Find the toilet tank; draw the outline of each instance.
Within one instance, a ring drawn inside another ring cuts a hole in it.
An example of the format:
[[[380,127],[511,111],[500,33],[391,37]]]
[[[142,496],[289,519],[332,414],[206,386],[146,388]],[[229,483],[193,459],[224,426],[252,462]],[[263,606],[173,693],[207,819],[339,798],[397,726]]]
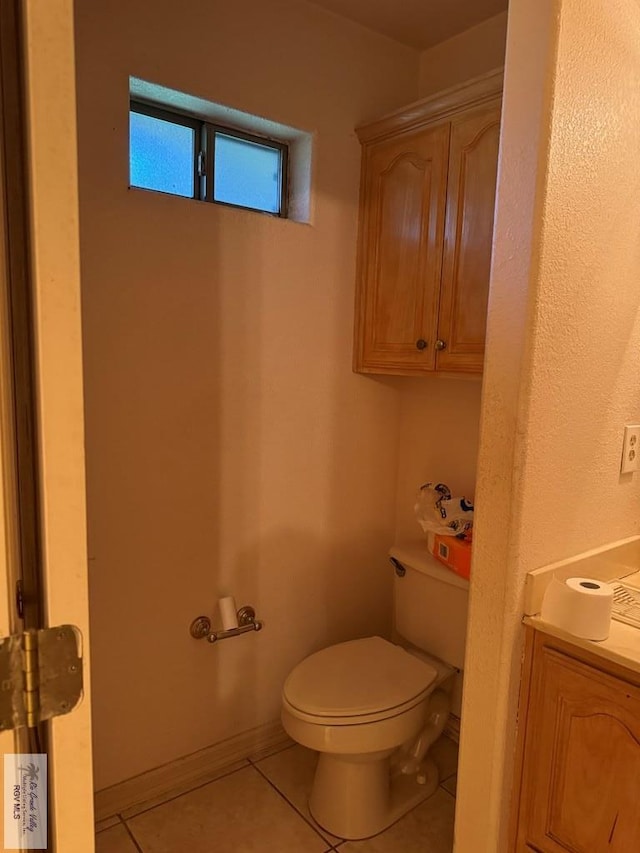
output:
[[[411,548],[394,547],[389,553],[396,570],[394,576],[394,629],[399,636],[415,646],[457,668],[464,668],[469,582],[448,569],[430,555],[425,543]]]

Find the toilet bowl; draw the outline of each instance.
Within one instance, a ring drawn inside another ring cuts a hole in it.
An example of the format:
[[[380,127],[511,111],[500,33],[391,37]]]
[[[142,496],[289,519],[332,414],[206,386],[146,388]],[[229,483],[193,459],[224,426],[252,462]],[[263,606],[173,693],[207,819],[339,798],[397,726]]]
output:
[[[299,743],[320,753],[309,804],[314,819],[329,832],[342,838],[359,839],[376,835],[433,792],[438,785],[438,774],[433,762],[425,758],[428,748],[442,732],[450,709],[448,697],[440,688],[456,670],[416,649],[410,650],[375,636],[334,645],[312,655],[296,666],[285,682],[282,699],[282,722],[287,733]]]

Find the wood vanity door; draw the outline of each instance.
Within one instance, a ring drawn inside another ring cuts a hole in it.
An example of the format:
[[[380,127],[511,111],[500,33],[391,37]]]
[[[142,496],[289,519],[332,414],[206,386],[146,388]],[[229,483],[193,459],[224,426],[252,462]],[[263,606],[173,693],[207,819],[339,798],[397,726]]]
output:
[[[535,663],[527,729],[525,774],[522,794],[523,820],[521,841],[544,853],[633,853],[640,850],[640,688],[549,648],[542,647]]]
[[[483,367],[496,189],[501,107],[499,99],[491,105],[470,111],[452,120],[449,166],[449,176],[438,337],[446,346],[437,353],[437,369],[447,371],[481,372]]]
[[[381,373],[407,373],[433,370],[435,363],[435,344],[446,199],[449,123],[407,133],[366,146],[363,165],[356,334],[354,365],[355,371]]]

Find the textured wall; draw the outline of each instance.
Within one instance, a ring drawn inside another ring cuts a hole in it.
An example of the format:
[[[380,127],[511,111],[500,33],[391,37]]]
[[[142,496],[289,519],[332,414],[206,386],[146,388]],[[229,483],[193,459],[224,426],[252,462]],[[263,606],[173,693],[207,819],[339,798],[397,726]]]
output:
[[[396,537],[399,543],[424,538],[413,511],[418,487],[428,480],[447,483],[456,495],[475,496],[481,383],[478,379],[436,378],[408,378],[401,381],[400,424],[397,494]]]
[[[439,91],[462,83],[472,78],[493,70],[504,63],[507,22],[507,12],[503,12],[429,49],[422,52],[420,59],[420,97],[425,97]]]
[[[636,375],[640,343],[640,257],[637,228],[640,213],[639,137],[640,11],[635,0],[563,0],[512,0],[510,7],[501,159],[490,305],[489,338],[483,394],[477,502],[478,509],[468,642],[456,832],[456,853],[497,853],[504,850],[511,784],[522,631],[520,623],[524,574],[529,570],[640,531],[640,476],[619,475],[623,425],[640,418],[640,384]]]
[[[231,4],[137,0],[78,0],[77,25],[81,220],[96,788],[100,788],[279,716],[281,684],[292,665],[326,643],[388,629],[391,578],[385,557],[394,530],[398,392],[390,383],[351,374],[351,356],[360,148],[353,127],[416,98],[419,54],[315,7],[292,0],[239,0]],[[315,133],[313,225],[308,226],[238,210],[128,189],[128,78],[131,74]],[[212,647],[188,637],[189,621],[201,612],[210,613],[223,593],[255,606],[266,627],[262,633]]]

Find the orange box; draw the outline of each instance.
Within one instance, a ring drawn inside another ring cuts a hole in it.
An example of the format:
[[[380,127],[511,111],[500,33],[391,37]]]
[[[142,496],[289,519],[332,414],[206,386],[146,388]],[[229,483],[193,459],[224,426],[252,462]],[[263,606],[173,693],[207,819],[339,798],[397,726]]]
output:
[[[470,542],[455,537],[436,534],[433,538],[432,552],[433,556],[448,568],[464,578],[469,579],[471,566],[471,557],[472,547]]]

